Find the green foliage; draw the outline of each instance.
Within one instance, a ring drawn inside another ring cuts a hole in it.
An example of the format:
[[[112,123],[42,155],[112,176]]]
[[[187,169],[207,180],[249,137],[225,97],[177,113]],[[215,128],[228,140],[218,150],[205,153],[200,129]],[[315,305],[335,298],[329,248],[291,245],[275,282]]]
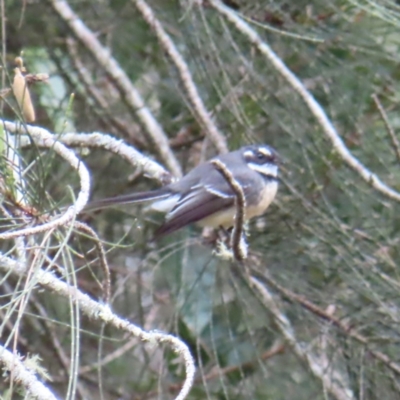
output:
[[[148,2],[186,61],[204,103],[227,138],[230,149],[251,142],[265,142],[275,147],[284,160],[278,197],[266,214],[250,225],[250,255],[259,261],[258,270],[282,286],[324,310],[333,309],[333,316],[349,328],[345,330],[273,288],[280,310],[290,321],[298,341],[330,371],[336,372],[335,381],[352,392],[354,400],[399,399],[398,372],[371,354],[377,350],[399,364],[399,261],[399,204],[377,192],[343,161],[303,101],[248,39],[205,2],[201,8],[189,2],[169,2],[156,0]],[[197,361],[198,375],[189,399],[334,399],[286,343],[284,353],[262,358],[283,336],[271,313],[230,263],[215,256],[211,246],[199,242],[200,231],[195,226],[156,242],[151,239],[156,219],[135,206],[127,214],[115,210],[84,217],[106,242],[112,275],[112,309],[143,327],[176,333],[188,344]],[[399,41],[400,9],[397,2],[338,0],[331,1],[235,0],[227,2],[251,25],[307,87],[331,119],[348,149],[356,158],[395,190],[400,190],[399,162],[382,118],[371,96],[376,93],[398,138],[400,129]],[[12,61],[23,50],[29,72],[47,72],[51,74],[48,85],[32,87],[38,124],[59,135],[69,131],[111,133],[156,158],[155,144],[148,142],[135,112],[130,109],[114,83],[81,42],[67,45],[73,36],[49,3],[21,5],[10,1],[6,2],[7,28],[7,58],[2,64],[9,72]],[[109,2],[72,1],[70,5],[112,55],[139,90],[149,108],[163,128],[184,171],[215,153],[188,101],[181,78],[132,2],[120,0]],[[71,370],[63,362],[54,341],[49,349],[48,337],[57,337],[68,360],[80,356],[81,365],[92,365],[127,342],[113,330],[103,332],[96,322],[84,319],[78,337],[73,322],[80,319],[71,303],[35,292],[21,323],[21,352],[42,355],[41,364],[56,378],[53,389],[66,394]],[[83,393],[98,399],[101,390],[105,399],[149,396],[173,399],[185,375],[181,362],[170,349],[137,344],[105,365],[100,373],[94,368],[78,379]],[[44,151],[34,147],[22,152],[27,201],[42,216],[71,204],[71,191],[78,188],[77,176],[52,150]],[[101,298],[101,271],[90,241],[65,230],[61,240],[53,237],[46,250],[55,263],[43,258],[43,267],[77,282],[80,289],[96,298]],[[99,198],[130,191],[149,190],[155,186],[116,157],[99,150],[89,151],[87,156],[80,155],[92,171],[93,196]],[[2,289],[2,307],[11,309],[22,284],[9,278]],[[12,177],[2,162],[1,169],[7,188],[13,188]],[[3,343],[13,337],[10,326],[1,328]],[[12,328],[17,322],[18,309],[8,316]],[[5,106],[3,116],[17,118],[10,107]],[[365,337],[365,344],[353,338],[351,331]],[[6,146],[1,138],[0,151],[3,155]],[[47,305],[41,314],[36,303]],[[3,251],[10,250],[9,244],[1,244]]]

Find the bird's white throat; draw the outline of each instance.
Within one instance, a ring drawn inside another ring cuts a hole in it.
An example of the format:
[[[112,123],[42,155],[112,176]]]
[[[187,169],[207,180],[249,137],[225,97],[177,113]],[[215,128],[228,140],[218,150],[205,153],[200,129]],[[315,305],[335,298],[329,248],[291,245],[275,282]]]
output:
[[[271,163],[264,164],[248,163],[248,167],[257,172],[267,177],[271,177],[276,178],[278,174],[278,166],[274,164],[269,164]]]

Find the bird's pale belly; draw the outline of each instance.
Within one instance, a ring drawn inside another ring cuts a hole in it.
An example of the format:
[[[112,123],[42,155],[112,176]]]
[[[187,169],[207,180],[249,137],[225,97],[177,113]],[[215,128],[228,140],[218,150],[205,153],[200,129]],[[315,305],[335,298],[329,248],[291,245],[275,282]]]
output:
[[[260,196],[257,205],[248,205],[247,208],[245,218],[247,220],[251,219],[264,213],[275,197],[277,192],[278,186],[277,182],[273,181],[268,184],[263,191]],[[217,228],[221,226],[225,228],[231,227],[234,223],[234,219],[236,212],[236,207],[233,207],[226,210],[220,211],[207,217],[197,223],[203,227],[210,227]]]

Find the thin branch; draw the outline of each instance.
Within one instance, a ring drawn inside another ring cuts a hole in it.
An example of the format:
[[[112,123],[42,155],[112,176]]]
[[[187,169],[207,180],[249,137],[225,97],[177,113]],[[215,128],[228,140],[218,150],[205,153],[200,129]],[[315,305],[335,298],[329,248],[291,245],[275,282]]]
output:
[[[291,301],[296,302],[309,311],[321,318],[327,321],[333,326],[340,329],[342,332],[358,342],[366,346],[368,353],[376,359],[380,361],[398,375],[400,375],[400,365],[392,360],[389,356],[377,350],[372,349],[367,338],[356,331],[356,327],[346,324],[339,319],[312,303],[303,296],[297,294],[283,287],[269,277],[268,277],[264,271],[263,273],[256,271],[257,275],[258,275],[276,290],[280,292],[285,297]]]
[[[337,131],[323,109],[304,85],[269,46],[266,42],[262,40],[258,33],[232,9],[226,6],[219,0],[207,0],[207,4],[215,9],[234,25],[237,30],[247,37],[250,42],[261,52],[288,83],[300,96],[316,119],[325,134],[331,142],[333,147],[347,165],[360,175],[362,179],[370,185],[376,190],[389,198],[400,202],[400,193],[383,183],[378,176],[366,168],[348,149],[339,135]]]
[[[30,299],[31,306],[35,309],[40,316],[47,336],[48,336],[54,351],[58,359],[61,366],[63,377],[63,382],[65,382],[65,377],[69,375],[70,359],[66,352],[65,352],[57,332],[53,325],[45,307],[34,297]],[[77,385],[77,389],[79,394],[83,399],[88,398],[87,391],[84,387],[82,383],[78,379]],[[57,380],[52,372],[52,383],[56,383]]]
[[[187,396],[193,384],[195,372],[195,367],[194,360],[187,345],[175,336],[157,331],[150,331],[148,332],[113,313],[109,307],[94,300],[76,288],[60,280],[51,273],[36,268],[35,273],[36,282],[43,287],[53,292],[58,295],[68,299],[78,306],[80,311],[92,319],[100,321],[126,332],[136,337],[145,342],[163,344],[167,344],[171,346],[172,350],[183,358],[186,370],[186,378],[179,394],[175,400],[184,400]],[[7,272],[11,272],[20,276],[25,276],[27,269],[25,265],[0,254],[0,269]]]
[[[3,367],[2,369],[10,373],[13,378],[13,382],[21,385],[32,398],[40,400],[57,400],[57,398],[44,384],[39,381],[33,372],[25,366],[18,354],[14,354],[0,344],[0,363]]]
[[[100,239],[95,231],[91,227],[84,223],[79,221],[75,221],[74,225],[81,233],[85,233],[89,235],[89,238],[93,240],[99,256],[100,265],[103,270],[104,276],[102,287],[103,291],[103,300],[105,304],[109,304],[110,299],[111,287],[111,278],[110,269],[107,261],[106,254],[104,247]]]
[[[171,38],[164,29],[162,24],[156,17],[150,6],[143,0],[131,0],[144,19],[155,33],[160,45],[168,56],[176,68],[182,84],[189,101],[198,120],[203,126],[208,136],[220,153],[224,153],[228,152],[228,148],[226,139],[216,126],[204,104],[198,91],[187,64],[175,45]]]
[[[333,367],[326,368],[319,362],[317,358],[312,355],[309,349],[307,349],[300,343],[296,337],[295,332],[289,320],[279,307],[276,302],[273,295],[265,284],[260,282],[257,278],[250,276],[248,279],[249,283],[254,289],[257,294],[259,294],[260,300],[271,313],[277,326],[298,358],[306,362],[311,372],[321,383],[325,390],[338,400],[349,400],[354,399],[352,392],[347,388],[345,388],[337,384],[332,378],[335,374],[336,377],[341,375],[336,371],[334,371]],[[344,378],[339,380],[343,382]]]
[[[400,144],[393,129],[393,128],[390,123],[386,112],[383,107],[377,95],[373,93],[372,97],[376,105],[379,112],[380,113],[385,126],[391,140],[398,162],[400,162]]]
[[[137,339],[131,339],[124,344],[119,347],[114,351],[106,356],[99,362],[99,361],[89,365],[83,366],[79,368],[79,375],[83,375],[100,368],[105,366],[110,363],[127,354],[131,349],[137,345]]]
[[[244,239],[244,227],[246,204],[246,200],[241,186],[235,179],[225,164],[218,160],[212,160],[211,162],[217,170],[224,178],[232,189],[235,195],[235,201],[236,209],[234,225],[231,238],[231,245],[235,260],[242,261],[247,258],[248,249]]]
[[[109,91],[103,91],[98,87],[100,86],[93,81],[93,73],[83,62],[79,56],[78,49],[78,42],[70,36],[66,40],[66,47],[69,53],[70,58],[79,80],[75,83],[74,81],[75,86],[80,86],[81,92],[85,97],[92,100],[89,105],[91,106],[93,111],[103,123],[105,125],[109,126],[128,140],[137,147],[144,148],[145,144],[140,133],[140,127],[131,120],[129,121],[124,121],[112,114],[112,110],[110,106],[109,95]],[[76,80],[68,69],[63,72],[70,75],[70,79]]]
[[[127,75],[111,54],[100,42],[95,35],[74,12],[66,1],[62,0],[51,0],[51,4],[53,8],[59,16],[67,25],[74,34],[111,78],[124,99],[131,112],[137,116],[144,129],[149,139],[155,147],[161,159],[176,177],[180,177],[182,173],[180,166],[169,145],[167,136],[158,122],[145,103],[139,92],[133,84]]]
[[[240,364],[230,365],[226,367],[222,368],[219,367],[211,369],[211,371],[204,375],[196,377],[195,383],[202,383],[207,382],[216,378],[219,378],[241,370],[251,369],[256,367],[260,360],[266,361],[276,356],[285,352],[285,345],[280,342],[276,342],[272,347],[264,352],[255,360],[251,360],[244,362]],[[180,386],[175,383],[169,386],[169,390],[172,391],[178,390]],[[146,396],[156,395],[156,392],[149,392]]]
[[[148,177],[156,180],[163,184],[171,183],[172,178],[171,174],[163,168],[160,164],[139,152],[133,147],[128,145],[122,141],[106,134],[95,132],[93,133],[67,133],[60,136],[53,135],[54,139],[69,146],[89,147],[102,148],[120,156],[136,168],[140,168],[144,173]],[[20,147],[27,147],[33,145],[29,136],[20,136]],[[34,143],[40,147],[45,147],[45,141],[39,138]]]
[[[277,342],[269,349],[264,352],[255,360],[250,360],[237,365],[230,365],[226,367],[222,368],[218,368],[217,370],[212,370],[208,373],[202,377],[199,377],[195,382],[207,381],[236,372],[242,369],[243,370],[255,368],[260,361],[261,360],[265,361],[277,355],[285,352],[285,346],[282,342]]]
[[[82,161],[77,158],[73,151],[67,148],[53,137],[47,130],[37,127],[23,125],[6,121],[2,121],[6,130],[13,133],[20,133],[29,134],[33,140],[43,143],[43,146],[52,149],[60,156],[70,164],[72,168],[78,172],[80,179],[80,191],[74,204],[68,208],[65,212],[54,219],[48,222],[29,228],[21,229],[14,231],[10,231],[0,234],[0,240],[10,239],[16,237],[32,235],[38,233],[53,229],[66,224],[75,218],[88,202],[90,190],[90,176],[86,167]]]

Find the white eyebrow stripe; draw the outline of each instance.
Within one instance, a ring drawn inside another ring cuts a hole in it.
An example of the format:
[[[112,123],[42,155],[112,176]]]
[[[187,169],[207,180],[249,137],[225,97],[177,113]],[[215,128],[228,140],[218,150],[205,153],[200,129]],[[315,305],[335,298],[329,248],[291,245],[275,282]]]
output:
[[[271,151],[268,148],[264,147],[259,147],[258,150],[259,152],[268,157],[271,157],[272,155]]]
[[[257,172],[265,176],[270,177],[272,177],[271,176],[276,178],[278,174],[278,168],[276,165],[272,164],[263,164],[261,165],[253,163],[248,163],[248,167]]]
[[[252,150],[248,150],[243,153],[244,157],[250,157],[254,156],[254,152]]]

